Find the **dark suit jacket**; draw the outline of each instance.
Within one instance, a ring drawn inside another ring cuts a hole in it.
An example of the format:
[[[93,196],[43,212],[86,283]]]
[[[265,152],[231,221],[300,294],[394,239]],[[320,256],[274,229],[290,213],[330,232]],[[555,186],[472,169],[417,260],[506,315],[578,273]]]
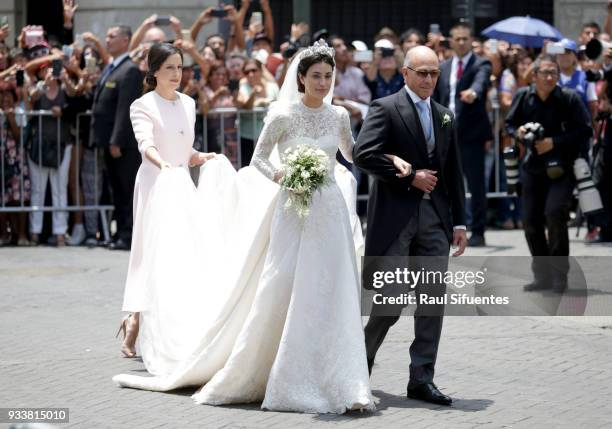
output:
[[[368,223],[365,252],[367,256],[382,256],[408,222],[411,217],[416,215],[423,192],[411,186],[416,170],[433,167],[428,158],[425,138],[416,108],[405,89],[401,89],[397,94],[375,100],[371,105],[353,151],[354,164],[375,179],[370,193],[368,207]],[[465,192],[452,111],[431,100],[433,125],[436,144],[435,154],[438,183],[431,195],[432,202],[441,219],[450,243],[454,225],[465,225]],[[396,176],[397,171],[385,154],[392,154],[400,157],[411,164],[413,172],[410,176],[401,179]],[[447,121],[442,124],[446,115]]]
[[[92,110],[91,140],[96,147],[108,147],[111,143],[124,148],[137,148],[137,144],[132,127],[129,114],[129,108],[133,101],[143,95],[143,76],[137,65],[127,56],[112,72],[103,84],[95,88]]]
[[[486,109],[487,93],[489,86],[492,67],[489,60],[473,54],[464,68],[462,77],[457,84],[455,95],[455,108],[458,138],[461,146],[472,143],[481,144],[494,138]],[[440,67],[441,73],[433,97],[439,103],[447,107],[450,103],[450,77],[452,65],[452,58],[443,62]],[[476,92],[478,98],[471,104],[465,103],[460,100],[460,92],[470,88]]]

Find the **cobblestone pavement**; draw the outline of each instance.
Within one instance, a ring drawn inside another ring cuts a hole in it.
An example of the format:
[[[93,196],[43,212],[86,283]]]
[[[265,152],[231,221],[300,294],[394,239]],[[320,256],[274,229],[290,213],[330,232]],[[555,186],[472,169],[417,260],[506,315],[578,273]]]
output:
[[[134,427],[265,428],[336,427],[359,428],[560,428],[612,428],[612,325],[609,318],[511,317],[446,317],[435,381],[441,389],[456,400],[452,407],[439,407],[405,398],[409,359],[408,349],[412,338],[412,321],[405,317],[392,329],[379,354],[372,378],[372,389],[378,406],[375,414],[315,415],[261,411],[257,405],[218,407],[196,405],[190,400],[191,389],[169,393],[159,393],[117,388],[110,380],[114,374],[129,371],[144,372],[141,361],[121,358],[118,341],[113,337],[118,324],[128,254],[100,249],[0,248],[0,407],[70,407],[70,422],[55,427],[112,428]],[[521,232],[490,232],[487,237],[491,247],[469,250],[470,254],[526,255],[526,249]],[[572,253],[576,255],[612,255],[612,246],[587,246],[573,240]]]

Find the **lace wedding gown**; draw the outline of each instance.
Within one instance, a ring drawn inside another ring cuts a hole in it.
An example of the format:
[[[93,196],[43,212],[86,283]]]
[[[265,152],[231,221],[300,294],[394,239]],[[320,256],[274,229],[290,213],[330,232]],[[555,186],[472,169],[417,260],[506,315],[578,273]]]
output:
[[[192,397],[199,404],[248,403],[262,401],[263,409],[320,413],[342,413],[351,408],[374,409],[370,390],[360,309],[358,272],[353,233],[359,226],[355,215],[336,180],[346,189],[348,172],[335,169],[338,146],[346,159],[352,160],[352,141],[347,110],[324,103],[319,109],[311,109],[298,101],[280,112],[268,114],[250,166],[232,175],[230,163],[222,157],[206,163],[202,169],[198,191],[203,209],[210,213],[208,221],[219,226],[213,234],[216,251],[205,252],[210,259],[196,280],[198,292],[192,293],[194,278],[174,305],[185,300],[190,312],[200,304],[200,315],[183,317],[181,325],[192,339],[180,341],[181,331],[172,330],[185,351],[179,359],[166,361],[154,378],[123,374],[112,379],[121,386],[161,391],[192,385],[205,386]],[[325,150],[330,160],[330,183],[313,195],[309,215],[302,221],[291,208],[285,208],[288,194],[271,181],[278,167],[269,159],[275,148],[282,155],[286,149],[305,144]],[[181,262],[175,249],[162,245],[154,258],[171,258],[184,280],[186,272],[197,273],[197,264]],[[164,195],[166,211],[152,221],[162,223],[175,211],[182,211],[180,198]],[[157,341],[155,330],[148,334],[144,329],[139,342]],[[149,316],[143,311],[143,322],[159,318],[154,309]],[[157,313],[172,314],[172,308],[157,308]],[[168,190],[176,177],[166,175]],[[171,281],[169,271],[164,269],[166,281]],[[195,304],[190,294],[198,299]]]

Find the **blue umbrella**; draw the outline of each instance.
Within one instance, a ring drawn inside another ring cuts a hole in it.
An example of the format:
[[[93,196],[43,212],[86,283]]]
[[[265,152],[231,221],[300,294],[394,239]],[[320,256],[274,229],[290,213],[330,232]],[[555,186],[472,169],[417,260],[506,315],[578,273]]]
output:
[[[551,40],[556,41],[563,38],[562,34],[555,28],[549,24],[541,20],[527,16],[523,17],[517,16],[500,21],[486,28],[481,34],[489,38],[503,40],[513,44],[519,44],[526,47],[534,47],[539,48],[543,46],[544,40]]]

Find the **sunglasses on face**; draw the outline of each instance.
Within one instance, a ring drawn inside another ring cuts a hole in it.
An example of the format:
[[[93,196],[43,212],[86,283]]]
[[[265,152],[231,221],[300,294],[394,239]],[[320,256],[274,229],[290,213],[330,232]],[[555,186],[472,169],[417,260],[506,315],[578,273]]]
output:
[[[439,69],[433,70],[417,70],[410,67],[406,67],[410,70],[414,71],[420,79],[426,79],[429,75],[433,79],[437,79],[440,74],[440,70]]]
[[[251,74],[252,73],[256,73],[260,70],[256,69],[248,69],[243,71],[247,75]]]

